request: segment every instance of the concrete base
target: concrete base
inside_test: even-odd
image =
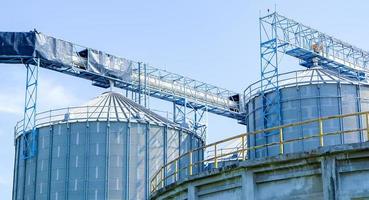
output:
[[[162,189],[151,195],[151,199],[177,199],[200,200],[236,200],[297,199],[320,199],[331,200],[335,199],[344,200],[360,200],[369,199],[369,142],[364,143],[340,145],[321,148],[308,153],[302,153],[290,154],[267,158],[259,160],[252,160],[241,162],[219,169],[203,173],[199,175],[193,176],[181,182],[175,183]]]

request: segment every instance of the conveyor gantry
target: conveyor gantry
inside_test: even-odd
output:
[[[204,113],[208,112],[243,121],[243,116],[240,112],[239,105],[239,93],[218,87],[186,77],[155,68],[143,63],[117,57],[101,51],[81,46],[45,35],[36,31],[28,32],[0,32],[0,63],[17,64],[25,64],[27,69],[26,94],[24,120],[24,130],[23,139],[24,143],[23,154],[25,158],[33,156],[36,152],[37,146],[36,142],[35,121],[37,96],[38,72],[39,67],[52,70],[85,79],[91,80],[93,85],[105,88],[113,86],[134,92],[139,95],[138,103],[141,103],[141,96],[147,95],[168,101],[173,102],[173,121],[179,123],[183,124],[186,128],[190,128],[197,132],[201,137],[205,137],[206,129],[206,123],[201,122],[205,118]],[[192,114],[192,118],[187,115]]]
[[[34,31],[29,32],[0,32],[0,63],[25,64],[37,65],[37,59],[40,59],[40,67],[82,78],[93,81],[93,85],[107,88],[112,84],[120,88],[174,102],[178,104],[183,104],[182,99],[187,99],[187,104],[193,108],[207,106],[209,112],[228,117],[238,119],[243,117],[239,114],[238,93],[189,78],[152,67],[142,63],[121,58],[96,50],[51,37]]]
[[[340,75],[358,80],[363,80],[368,72],[369,52],[366,51],[321,32],[274,12],[271,14],[264,17],[260,18],[261,32],[269,34],[269,38],[262,41],[261,46],[276,48],[283,53],[292,56],[301,60],[300,64],[305,67],[309,68],[318,65],[329,70],[339,73]]]
[[[260,41],[261,89],[260,93],[265,104],[262,108],[262,113],[264,121],[264,128],[282,125],[279,87],[279,63],[284,54],[289,55],[300,60],[300,65],[309,68],[319,66],[329,73],[333,73],[338,76],[358,81],[367,81],[369,54],[368,52],[304,25],[275,12],[259,18],[260,29]],[[271,96],[266,95],[265,91],[271,90],[276,91],[275,95]]]

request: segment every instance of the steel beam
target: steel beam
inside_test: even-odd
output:
[[[35,122],[37,101],[38,79],[38,74],[40,63],[40,59],[34,59],[35,65],[32,65],[28,63],[25,64],[27,71],[26,80],[25,103],[24,110],[23,131],[22,140],[21,138],[22,144],[22,158],[25,159],[33,157],[37,152],[37,131],[35,127]]]

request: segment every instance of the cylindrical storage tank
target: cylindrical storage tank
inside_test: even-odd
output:
[[[283,125],[307,120],[336,115],[347,114],[364,111],[369,111],[369,83],[362,81],[357,81],[343,78],[319,68],[315,68],[306,70],[297,71],[279,75],[279,88],[280,124]],[[272,90],[261,91],[258,87],[261,82],[257,82],[249,87],[245,92],[245,111],[247,115],[247,130],[250,134],[255,131],[274,127],[278,118],[278,105],[275,103],[267,105],[267,99],[275,99],[278,91]],[[279,143],[280,139],[279,130],[248,136],[248,147],[256,147],[274,143],[276,144],[265,147],[253,149],[249,151],[249,158],[251,159],[277,155],[281,152]],[[332,132],[358,129],[366,127],[363,117],[352,116],[347,118],[330,120],[329,122],[324,122],[324,132]],[[289,140],[307,137],[319,134],[319,122],[300,126],[296,126],[283,129],[283,140]],[[367,141],[367,137],[362,130],[350,133],[324,136],[324,145],[330,145],[352,143]],[[283,145],[284,153],[290,153],[308,151],[319,147],[320,143],[319,138],[315,137],[298,141],[290,142]],[[268,110],[275,110],[264,116],[263,111],[268,106]],[[262,92],[266,98],[261,95]]]
[[[19,200],[48,199],[59,200],[70,199],[86,199],[90,200],[111,199],[147,199],[149,195],[150,179],[155,172],[166,163],[191,149],[197,148],[204,144],[201,138],[189,130],[181,128],[175,124],[126,98],[118,93],[108,92],[90,101],[86,105],[64,109],[53,110],[49,112],[39,113],[37,117],[38,149],[36,156],[26,159],[22,159],[22,141],[21,132],[17,125],[15,142],[16,150],[13,199]],[[193,159],[200,159],[204,155],[199,155]]]

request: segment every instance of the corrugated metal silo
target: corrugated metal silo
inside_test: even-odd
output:
[[[279,83],[281,118],[281,125],[294,123],[316,118],[365,111],[369,111],[369,83],[347,79],[319,68],[313,68],[307,70],[297,71],[279,75]],[[272,123],[276,120],[278,120],[277,115],[272,113],[266,116],[267,120],[264,119],[263,108],[267,106],[261,94],[259,81],[245,90],[245,109],[247,113],[247,128],[249,132],[273,127]],[[363,128],[363,120],[359,117],[347,117],[349,118],[332,120],[323,124],[324,128],[324,132],[332,132],[346,130],[351,130]],[[283,129],[284,140],[288,140],[312,136],[319,133],[319,124],[311,124],[307,125],[287,128]],[[324,136],[324,145],[330,145],[360,142],[367,141],[366,136],[361,130],[353,133]],[[284,152],[287,153],[307,151],[319,147],[319,137],[302,140],[284,144]],[[250,135],[248,139],[248,145],[251,147],[274,143],[279,143],[279,135],[278,130],[266,133],[254,135]],[[279,154],[279,144],[253,150],[249,151],[249,158],[257,158],[276,155]],[[276,95],[276,91],[268,90],[262,91],[270,100]],[[276,105],[267,105],[270,107],[275,107]]]
[[[22,143],[20,133],[21,127],[16,126],[16,138],[15,142],[16,150],[13,199],[38,199],[51,199],[55,200],[72,199],[148,199],[150,178],[161,166],[175,158],[180,154],[203,145],[202,139],[188,130],[182,128],[162,117],[137,104],[117,93],[108,92],[92,100],[83,106],[49,111],[37,114],[38,150],[37,155],[30,159],[21,159]],[[202,158],[201,154],[194,158]]]

